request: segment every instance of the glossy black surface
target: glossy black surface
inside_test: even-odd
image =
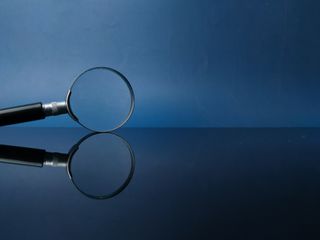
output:
[[[0,165],[0,213],[1,239],[237,239],[301,239],[317,230],[320,219],[320,129],[307,129],[122,129],[116,132],[129,143],[135,154],[136,165],[132,180],[124,190],[113,198],[105,200],[97,200],[89,198],[79,192],[71,182],[65,169],[45,166],[41,168],[2,163]],[[45,149],[52,152],[66,152],[88,133],[81,129],[55,128],[9,128],[0,128],[0,144]],[[90,149],[96,151],[100,149]]]

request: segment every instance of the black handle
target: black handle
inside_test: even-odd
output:
[[[0,145],[0,162],[7,163],[15,164],[19,164],[33,166],[42,167],[45,160],[45,157],[46,151],[41,149],[37,149],[22,147],[13,146],[5,145]]]
[[[43,119],[46,117],[45,113],[42,107],[42,103],[34,103],[32,104],[18,106],[10,108],[1,109],[0,112],[0,126],[8,125],[30,121]]]

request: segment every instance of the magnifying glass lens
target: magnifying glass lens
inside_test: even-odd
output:
[[[90,69],[81,74],[75,81],[71,87],[68,99],[69,109],[79,123],[88,129],[99,132],[108,132],[120,127],[128,120],[132,112],[134,104],[134,97],[132,89],[127,79],[120,73],[112,69],[102,67],[100,68],[96,68]]]

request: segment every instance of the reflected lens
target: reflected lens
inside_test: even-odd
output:
[[[90,197],[103,199],[112,197],[122,191],[128,184],[132,176],[134,168],[134,155],[128,143],[117,135],[111,134],[96,134],[86,139],[79,145],[77,150],[73,155],[68,167],[69,167],[69,173],[72,181],[78,189],[78,190]]]
[[[67,99],[69,110],[73,118],[75,118],[80,124],[89,129],[98,132],[106,132],[114,130],[122,126],[129,118],[133,110],[134,104],[134,94],[129,82],[122,74],[113,69],[104,67],[98,67],[87,70],[76,79],[71,88]]]

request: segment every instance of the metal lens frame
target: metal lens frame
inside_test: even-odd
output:
[[[128,121],[132,114],[134,109],[135,103],[135,97],[133,89],[130,83],[124,75],[118,71],[112,68],[108,67],[94,67],[89,69],[88,69],[83,72],[75,79],[70,88],[68,92],[66,97],[67,109],[69,116],[79,124],[85,128],[91,131],[100,133],[104,133],[111,132],[121,127]],[[119,76],[122,81],[126,84],[130,93],[131,104],[130,105],[130,110],[127,115],[126,118],[115,127],[114,128],[103,131],[96,130],[89,127],[82,123],[81,122],[73,112],[71,108],[70,102],[70,98],[72,94],[72,88],[81,77],[88,72],[93,71],[95,70],[99,70],[110,71],[115,74]]]

